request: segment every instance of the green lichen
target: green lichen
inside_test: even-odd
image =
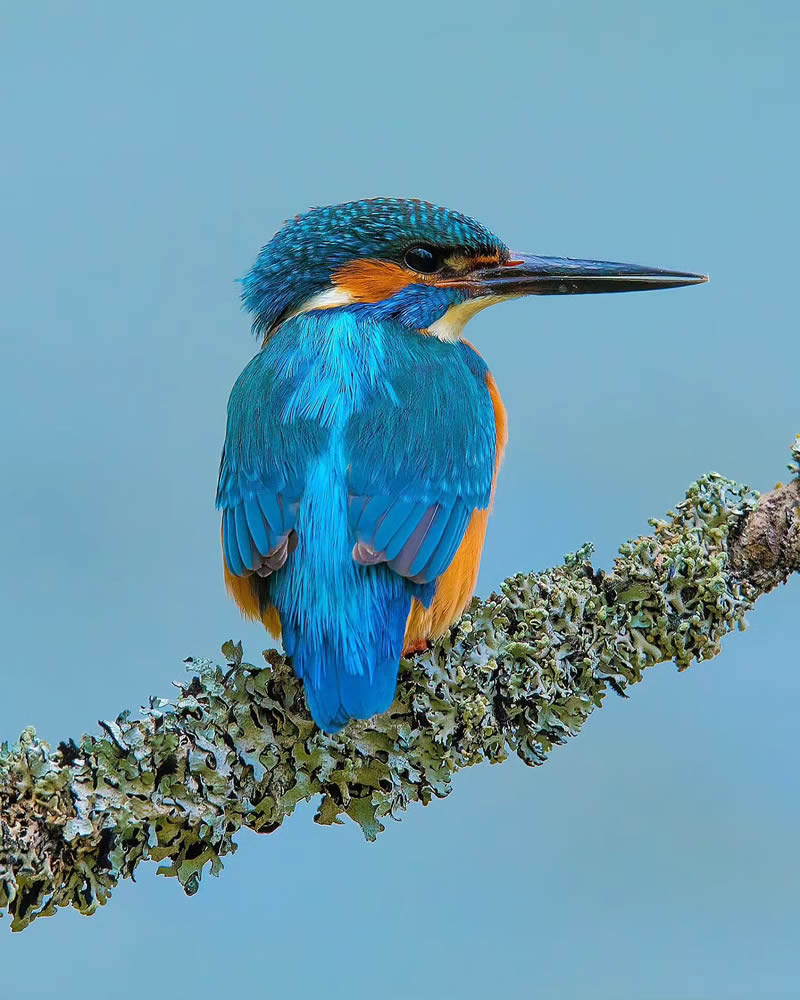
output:
[[[389,713],[328,736],[320,732],[309,718],[300,684],[281,655],[267,650],[265,667],[243,662],[241,644],[225,643],[226,668],[204,660],[187,660],[193,675],[173,700],[152,699],[140,719],[125,713],[101,725],[101,732],[51,749],[28,728],[15,746],[2,745],[0,758],[0,907],[9,910],[15,931],[67,904],[89,915],[108,900],[115,885],[145,859],[162,863],[159,872],[177,878],[188,894],[198,890],[203,873],[218,874],[241,826],[266,834],[276,829],[300,802],[317,797],[316,822],[329,825],[350,818],[371,841],[410,804],[447,796],[458,769],[486,760],[497,764],[512,752],[531,765],[542,763],[553,748],[576,734],[610,689],[620,695],[654,663],[673,659],[680,669],[718,654],[722,636],[739,627],[758,592],[731,572],[728,544],[758,502],[756,492],[710,474],[691,486],[684,501],[664,520],[652,521],[653,534],[623,544],[610,574],[595,573],[588,544],[551,571],[513,576],[486,600],[478,600],[444,638],[426,653],[402,662],[397,698]],[[800,439],[792,454],[800,462]]]
[[[792,460],[788,465],[788,469],[792,473],[793,477],[800,477],[800,433],[796,438],[791,448]]]

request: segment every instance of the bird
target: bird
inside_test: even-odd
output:
[[[707,281],[705,275],[611,262],[514,253],[484,225],[460,213],[417,199],[373,198],[312,209],[288,221],[261,250],[242,282],[242,301],[261,346],[231,389],[217,491],[225,584],[242,613],[280,640],[304,689],[311,717],[324,733],[335,734],[351,721],[386,712],[394,700],[401,657],[425,649],[460,617],[473,595],[500,463],[507,439],[507,416],[495,381],[481,355],[462,335],[467,321],[485,307],[521,296],[665,289]]]

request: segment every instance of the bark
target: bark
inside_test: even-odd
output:
[[[718,654],[722,637],[740,627],[753,603],[800,568],[800,437],[793,446],[792,481],[763,496],[713,473],[696,482],[665,520],[652,520],[653,533],[623,544],[610,573],[594,570],[588,544],[551,571],[513,576],[486,600],[475,600],[468,612],[433,649],[402,662],[397,698],[390,712],[328,737],[309,718],[300,685],[282,655],[269,649],[261,666],[242,662],[242,646],[225,643],[226,669],[205,660],[187,660],[193,675],[172,700],[152,698],[139,719],[126,712],[99,725],[101,732],[51,748],[27,728],[16,745],[0,748],[0,907],[8,910],[15,931],[67,904],[89,915],[108,900],[114,886],[145,860],[162,861],[161,874],[177,876],[187,893],[195,893],[204,870],[218,874],[241,826],[266,834],[276,829],[301,801],[318,796],[317,822],[329,825],[350,817],[371,840],[410,803],[447,796],[457,770],[483,760],[500,762],[513,752],[531,765],[543,763],[551,749],[575,734],[610,690],[620,695],[652,665],[672,659],[680,669]]]

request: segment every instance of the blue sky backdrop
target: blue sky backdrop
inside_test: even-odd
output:
[[[53,744],[170,688],[187,655],[215,655],[225,638],[242,638],[250,660],[267,644],[261,629],[244,624],[224,593],[213,499],[228,391],[254,349],[235,283],[283,219],[311,205],[374,195],[419,196],[476,215],[515,248],[540,253],[624,260],[711,273],[710,285],[666,293],[519,301],[474,319],[469,334],[493,369],[509,410],[511,437],[479,583],[483,594],[513,571],[548,567],[589,539],[607,567],[619,542],[648,528],[700,474],[713,469],[766,490],[786,475],[787,447],[800,426],[797,304],[798,6],[794,4],[571,2],[343,4],[41,2],[0,7],[0,80],[3,95],[0,430],[5,478],[0,492],[2,669],[1,736],[12,739],[29,723]],[[727,639],[722,656],[679,675],[669,664],[655,669],[626,702],[613,698],[544,768],[530,771],[515,761],[462,773],[450,798],[413,811],[370,846],[354,825],[319,829],[305,807],[271,837],[244,834],[221,879],[206,879],[193,900],[147,866],[91,920],[66,911],[0,943],[3,997],[165,996],[418,997],[554,996],[641,1000],[796,997],[800,881],[797,722],[799,580],[759,605],[745,634]]]

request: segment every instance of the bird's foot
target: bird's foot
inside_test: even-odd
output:
[[[405,646],[403,650],[403,656],[407,657],[419,653],[426,651],[431,648],[432,642],[427,638],[419,638],[412,641]]]

